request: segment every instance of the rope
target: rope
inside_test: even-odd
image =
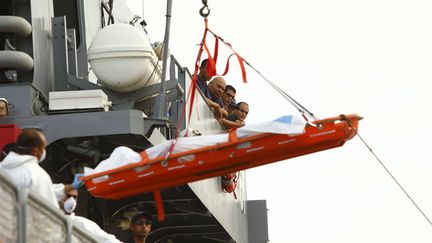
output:
[[[376,159],[381,165],[388,174],[402,191],[407,197],[411,202],[423,216],[428,222],[432,227],[432,222],[418,205],[408,193],[404,188],[393,175],[384,164],[378,156],[374,153],[372,149],[361,136],[355,128],[351,127],[352,128],[354,129],[357,135],[363,143],[369,150]]]
[[[244,62],[261,77],[265,81],[279,93],[295,107],[300,113],[304,114],[305,111],[309,116],[315,120],[318,120],[318,118],[314,116],[314,114],[307,109],[293,98],[285,92],[278,86],[274,83],[268,79],[258,70],[247,61],[248,60],[243,59]]]

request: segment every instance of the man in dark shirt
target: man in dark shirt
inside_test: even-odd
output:
[[[206,59],[201,62],[200,69],[197,79],[197,85],[200,90],[205,97],[209,105],[213,110],[216,119],[218,119],[222,117],[226,117],[228,114],[223,109],[223,102],[221,102],[222,106],[218,101],[218,99],[219,99],[221,95],[217,95],[219,91],[211,93],[210,88],[209,90],[210,83],[208,86],[207,83],[213,76],[208,75],[207,69],[208,59]],[[223,84],[222,85],[220,80],[217,82],[219,86],[223,86],[223,89],[225,89],[225,80],[222,79],[224,78],[218,77],[223,80]]]
[[[145,243],[146,239],[149,234],[151,230],[152,216],[149,214],[145,212],[139,212],[133,216],[131,220],[131,223],[129,229],[132,233],[132,236],[124,243]]]
[[[204,95],[205,96],[207,97],[208,95],[208,87],[207,83],[212,77],[213,76],[209,76],[207,72],[207,67],[208,59],[204,59],[201,63],[197,79],[197,85],[198,87]]]

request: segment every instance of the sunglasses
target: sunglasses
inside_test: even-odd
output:
[[[151,225],[151,220],[136,220],[134,223],[134,225],[144,225],[142,224],[147,225]]]

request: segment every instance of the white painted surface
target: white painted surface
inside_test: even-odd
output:
[[[108,100],[108,96],[101,90],[81,90],[77,91],[67,91],[49,92],[49,110],[62,110],[81,109],[98,108],[102,108],[107,112],[112,103]]]
[[[161,69],[157,64],[158,60],[156,54],[143,30],[138,29],[128,24],[119,23],[107,26],[101,30],[95,35],[87,52],[88,58],[93,71],[101,84],[113,90],[121,92],[128,92],[136,90],[143,87],[153,85],[160,81]]]
[[[238,186],[236,190],[237,199],[235,199],[232,193],[226,193],[222,191],[220,177],[212,178],[192,183],[188,183],[190,187],[212,214],[221,224],[236,242],[241,243],[247,243],[247,221],[245,209],[245,202],[247,198],[245,186],[246,186],[246,179],[244,171],[241,171],[239,177]],[[218,121],[214,117],[201,93],[197,91],[195,95],[194,104],[189,127],[195,130],[199,130],[203,135],[218,134],[226,132]],[[187,79],[186,87],[189,87],[191,79]],[[189,115],[186,112],[186,117]],[[190,101],[189,99],[187,105]]]

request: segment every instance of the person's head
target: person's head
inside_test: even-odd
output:
[[[236,93],[236,91],[234,87],[230,85],[226,85],[226,86],[225,90],[222,96],[222,99],[225,106],[227,106],[232,102],[235,97]]]
[[[213,76],[208,75],[207,69],[208,59],[204,59],[201,63],[200,66],[199,71],[200,69],[199,73],[199,77],[200,76],[202,80],[207,81],[209,81]]]
[[[30,128],[32,129],[23,129],[19,136],[18,136],[16,144],[16,151],[18,154],[27,155],[32,155],[36,157],[39,161],[41,161],[45,158],[46,154],[45,148],[47,144],[45,136],[38,130],[36,129]]]
[[[151,231],[152,217],[149,213],[143,212],[139,212],[133,216],[131,220],[130,228],[129,228],[132,233],[134,238],[145,239]]]
[[[77,204],[78,192],[75,188],[74,190],[69,191],[61,201],[59,201],[59,205],[62,210],[67,214],[71,214],[75,209]]]
[[[226,86],[226,83],[223,77],[216,77],[212,79],[208,86],[209,91],[212,96],[212,97],[217,98],[222,97],[223,94]]]
[[[238,104],[237,102],[237,107],[235,108],[233,112],[237,118],[238,118],[243,121],[245,120],[249,112],[249,105],[245,102],[239,102]]]
[[[0,117],[3,117],[8,115],[9,113],[8,103],[6,99],[4,98],[0,98]]]

